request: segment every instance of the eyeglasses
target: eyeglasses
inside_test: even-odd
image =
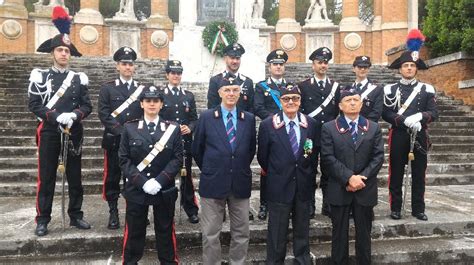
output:
[[[290,100],[292,100],[292,102],[298,102],[302,99],[301,98],[300,96],[294,96],[290,97],[281,97],[280,99],[285,103],[289,103]]]

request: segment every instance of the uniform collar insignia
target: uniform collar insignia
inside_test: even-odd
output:
[[[308,127],[308,122],[304,114],[300,113],[298,113],[299,117],[299,122],[300,120],[299,124],[301,127],[306,128]]]
[[[220,114],[218,110],[215,110],[214,112],[214,116],[215,118],[219,118]]]
[[[169,89],[166,87],[164,91],[164,92],[166,96],[169,92]]]
[[[160,127],[161,131],[165,132],[163,131],[165,131],[167,126],[166,125],[164,122],[160,122]]]
[[[343,134],[350,131],[350,128],[346,121],[344,116],[342,115],[340,115],[338,119],[337,117],[335,124],[336,128],[339,133]]]
[[[238,117],[239,116],[241,120],[244,120],[245,116],[245,113],[243,111],[239,111]]]
[[[284,127],[285,123],[284,122],[281,118],[279,114],[279,113],[275,114],[274,113],[273,120],[273,125],[274,129],[279,129],[283,127]]]
[[[366,132],[369,130],[369,123],[367,119],[361,116],[359,116],[358,124],[358,128]]]
[[[271,84],[272,82],[270,76],[267,80],[267,84]]]
[[[141,119],[138,123],[138,129],[143,129],[143,125],[144,121],[142,120]]]

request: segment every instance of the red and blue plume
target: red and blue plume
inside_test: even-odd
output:
[[[70,34],[71,18],[63,7],[59,6],[55,6],[53,10],[52,16],[52,20],[54,24],[61,34]]]
[[[406,45],[409,51],[419,51],[425,40],[425,37],[420,30],[416,29],[412,29],[409,33],[407,37]]]

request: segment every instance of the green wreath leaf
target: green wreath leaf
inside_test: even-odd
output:
[[[202,35],[202,39],[205,47],[212,53],[212,45],[217,33],[219,32],[219,27],[224,28],[223,34],[229,42],[231,44],[237,42],[238,38],[238,33],[235,28],[233,24],[223,21],[213,21],[207,25],[203,31]],[[216,54],[221,57],[223,57],[223,50],[225,46],[222,42],[218,42],[216,50]]]

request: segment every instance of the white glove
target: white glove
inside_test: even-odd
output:
[[[417,131],[417,132],[421,131],[422,127],[421,123],[420,122],[416,122],[416,123],[411,126],[413,127],[410,127],[412,131]]]
[[[419,112],[417,113],[407,117],[404,122],[405,125],[410,128],[416,123],[421,121],[422,119],[422,114]]]
[[[144,186],[143,184],[143,189],[145,193],[152,195],[156,195],[159,191],[161,189],[161,185],[155,180],[157,179],[152,178],[145,182]]]
[[[74,120],[70,119],[67,121],[67,123],[66,127],[69,128],[71,128],[73,124]]]
[[[69,120],[69,113],[63,113],[59,115],[56,120],[58,123],[66,125],[68,120]]]
[[[68,113],[70,117],[73,121],[77,119],[77,114],[73,112],[69,112],[71,113]]]

